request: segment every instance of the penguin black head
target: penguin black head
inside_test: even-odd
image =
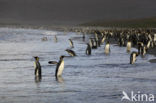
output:
[[[63,55],[59,57],[61,58],[59,59],[62,59],[66,56]]]
[[[109,44],[109,42],[108,40],[106,44]]]
[[[38,61],[40,59],[38,58],[40,57],[36,56],[33,58]]]
[[[65,51],[69,52],[71,50],[67,49]]]

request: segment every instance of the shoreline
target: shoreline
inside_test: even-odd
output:
[[[13,24],[13,25],[6,24],[2,25],[4,24],[0,24],[0,28],[16,28],[29,29],[33,29],[48,30],[54,30],[59,31],[74,32],[80,32],[81,30],[85,30],[83,31],[88,30],[90,31],[95,30],[101,30],[108,29],[106,30],[115,29],[120,29],[118,30],[122,29],[120,30],[127,29],[135,29],[133,28],[117,28],[119,27],[115,28],[101,27],[93,27],[77,26],[68,26],[62,25],[56,26],[52,25],[54,26],[50,25],[27,25],[15,24],[17,25]],[[148,54],[154,55],[156,58],[156,47],[152,48],[150,48],[147,53]],[[156,59],[152,59],[148,62],[155,63],[156,63]],[[116,41],[113,40],[112,43],[115,44],[116,44]],[[76,31],[77,30],[79,31]]]

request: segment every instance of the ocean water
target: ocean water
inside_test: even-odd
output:
[[[147,54],[144,58],[138,57],[136,62],[133,66],[129,64],[129,58],[130,54],[127,53],[125,47],[119,47],[114,44],[111,44],[111,51],[110,55],[104,55],[104,45],[101,45],[98,49],[92,50],[92,56],[87,56],[85,52],[87,45],[88,39],[91,35],[86,36],[86,40],[83,42],[82,35],[72,32],[62,32],[46,30],[22,29],[0,28],[0,103],[122,103],[121,99],[123,95],[122,92],[123,91],[127,92],[128,94],[132,91],[137,92],[154,94],[156,96],[156,63],[150,63],[149,60],[156,58],[152,55]],[[58,61],[61,55],[68,55],[68,53],[64,50],[70,47],[68,39],[70,38],[73,40],[75,49],[73,48],[77,55],[76,57],[67,57],[64,59],[65,63],[65,66],[62,77],[57,82],[54,75],[55,71],[56,65],[49,65],[47,62],[51,60]],[[33,63],[34,61],[33,56],[39,56],[42,69],[42,79],[39,83],[35,80]],[[47,36],[48,41],[43,41],[40,39]],[[53,39],[56,34],[58,40],[56,43]],[[132,51],[136,51],[136,49],[132,47]]]

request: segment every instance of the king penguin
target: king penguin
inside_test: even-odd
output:
[[[138,52],[132,52],[130,56],[130,64],[134,64],[136,61],[136,57],[138,56]]]
[[[91,47],[89,43],[87,43],[86,53],[87,55],[91,55]]]
[[[129,53],[131,50],[131,43],[130,39],[127,43],[127,52]]]
[[[76,56],[76,53],[72,50],[68,49],[64,50],[67,51],[70,56]]]
[[[141,56],[143,56],[144,57],[146,53],[146,49],[147,51],[146,46],[142,46],[141,49]]]
[[[35,76],[41,77],[42,72],[41,71],[41,66],[39,61],[39,57],[35,56],[37,57],[34,57],[35,61],[34,63],[35,73],[34,71]]]
[[[72,40],[70,38],[69,40],[71,48],[74,48],[74,45]]]
[[[138,42],[138,54],[141,54],[141,50],[144,45],[142,42]]]
[[[54,41],[57,42],[58,40],[56,34],[54,37]]]
[[[108,40],[105,46],[104,51],[105,54],[109,54],[110,52],[110,45]]]
[[[56,79],[57,78],[61,76],[62,76],[62,75],[64,68],[64,60],[63,60],[65,56],[60,56],[60,59],[58,63],[57,64],[55,74]]]

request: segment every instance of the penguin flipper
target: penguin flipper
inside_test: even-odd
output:
[[[54,61],[50,61],[47,63],[52,64],[57,64],[59,62]]]

